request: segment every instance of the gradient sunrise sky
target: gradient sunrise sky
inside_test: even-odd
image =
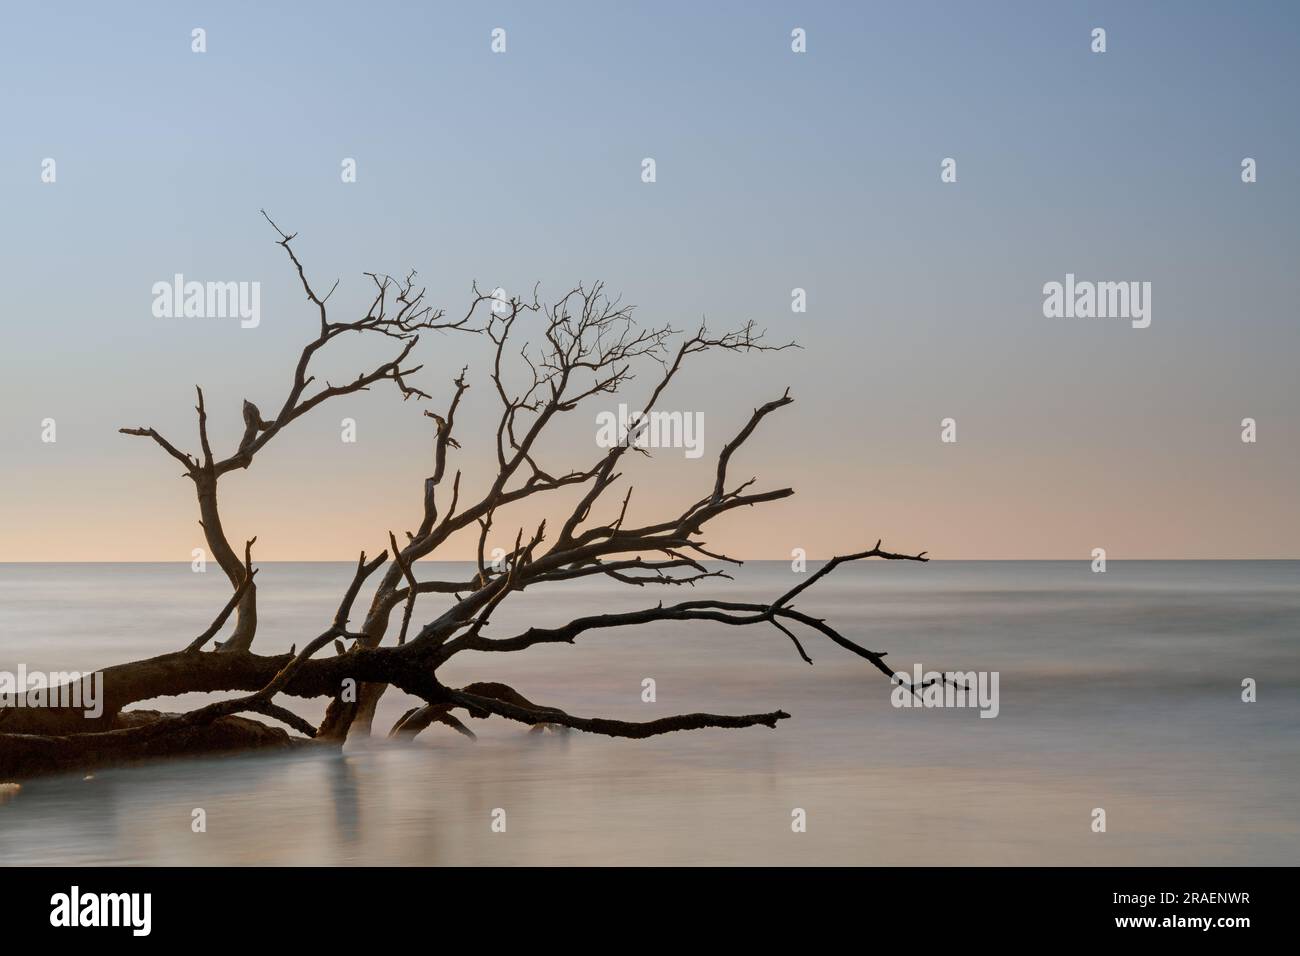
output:
[[[161,450],[116,428],[151,424],[187,450],[196,446],[192,387],[204,386],[218,451],[237,442],[242,398],[277,410],[315,318],[258,208],[300,235],[296,248],[320,287],[341,279],[335,314],[356,317],[367,299],[363,272],[420,270],[433,303],[463,310],[471,284],[556,294],[584,279],[603,279],[651,325],[734,327],[750,318],[803,350],[698,360],[660,407],[705,413],[705,457],[694,462],[671,450],[632,464],[635,518],[680,508],[710,486],[714,455],[755,406],[790,387],[797,403],[767,420],[733,465],[733,475],[797,489],[796,497],[721,521],[709,544],[747,558],[828,557],[876,542],[946,558],[1124,558],[1298,558],[1297,302],[1300,10],[1292,3],[653,3],[377,4],[174,3],[22,5],[8,8],[0,42],[5,335],[0,353],[0,561],[186,560],[201,543],[193,492]],[[329,405],[296,423],[223,487],[224,522],[232,540],[257,535],[260,560],[350,559],[415,525],[431,448],[429,421],[384,389]],[[426,369],[416,381],[443,403],[453,371],[469,363],[472,387],[455,465],[480,478],[492,460],[484,344],[445,334],[421,343]],[[153,318],[150,287],[174,276],[262,283],[262,323]],[[1044,318],[1042,285],[1065,278],[1152,282],[1151,328],[1116,320]],[[546,463],[559,470],[589,461],[602,404],[568,422]],[[336,343],[338,377],[391,349]],[[504,536],[542,516],[531,506],[499,519]],[[341,418],[357,419],[357,444],[339,441]],[[1241,158],[1258,161],[1259,182],[1241,183]],[[958,183],[939,182],[944,157],[958,160]],[[790,52],[792,28],[807,30],[808,53]],[[357,159],[358,182],[339,182],[344,157]],[[1092,28],[1107,29],[1107,53],[1090,52]],[[808,312],[791,313],[792,288],[807,289]],[[1257,419],[1258,443],[1239,440],[1244,417]],[[494,27],[507,30],[508,53],[488,49]],[[190,52],[192,28],[207,30],[207,53]],[[957,420],[957,443],[939,442],[944,417]],[[657,160],[657,183],[641,182],[642,158]],[[44,158],[57,160],[57,183],[39,181]],[[435,557],[468,558],[469,537]],[[43,419],[57,420],[57,443],[41,442]]]

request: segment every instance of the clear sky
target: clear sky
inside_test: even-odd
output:
[[[875,542],[950,558],[1086,558],[1098,546],[1113,558],[1300,557],[1297,294],[1300,10],[1294,3],[295,3],[11,4],[0,37],[0,220],[4,329],[0,355],[0,560],[185,560],[201,542],[192,490],[156,446],[115,429],[147,424],[194,448],[193,384],[203,384],[220,447],[237,441],[241,399],[277,409],[314,319],[258,208],[299,234],[298,253],[322,286],[340,277],[339,316],[364,308],[365,271],[420,271],[434,303],[462,309],[471,283],[556,293],[583,279],[603,279],[650,323],[731,327],[751,318],[803,351],[702,359],[661,405],[705,413],[705,458],[664,451],[633,469],[643,516],[693,500],[710,484],[711,459],[752,407],[791,387],[797,403],[768,420],[733,467],[797,496],[729,520],[708,541],[745,557],[829,556]],[[230,538],[258,535],[261,559],[345,559],[417,524],[421,478],[429,471],[429,422],[385,391],[343,400],[294,424],[222,490]],[[262,283],[262,323],[153,318],[151,286],[172,276]],[[1152,323],[1043,317],[1043,284],[1065,278],[1150,281]],[[435,337],[421,344],[429,367],[418,383],[442,400],[450,370],[468,362],[480,405],[466,415],[460,466],[479,472],[490,449],[484,351],[465,337]],[[596,405],[550,458],[557,469],[590,459]],[[343,416],[358,420],[357,444],[339,442]],[[1241,183],[1242,157],[1258,161],[1258,183]],[[940,419],[956,419],[957,442],[940,442]],[[943,158],[957,159],[957,183],[939,181]],[[807,289],[807,313],[790,311],[792,288]],[[1107,30],[1107,52],[1090,52],[1092,28]],[[207,53],[190,52],[194,27],[207,30]],[[1257,420],[1258,442],[1240,441],[1244,417]],[[793,28],[807,30],[807,53],[791,52]],[[641,182],[642,158],[656,159],[657,182]],[[345,157],[357,160],[357,182],[340,182]],[[506,29],[507,53],[489,49],[495,27]],[[57,421],[57,442],[41,442],[44,418]],[[43,159],[56,160],[56,182],[41,182]],[[438,557],[467,558],[468,538]]]

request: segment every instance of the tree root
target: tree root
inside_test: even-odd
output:
[[[91,734],[45,735],[0,733],[0,780],[18,780],[45,774],[86,770],[104,766],[180,756],[267,749],[288,749],[308,742],[307,738],[291,737],[285,730],[240,716],[224,716],[202,725],[185,725],[178,722],[180,715],[141,710],[122,713],[114,719],[112,732]],[[149,728],[168,726],[166,732],[148,733]]]

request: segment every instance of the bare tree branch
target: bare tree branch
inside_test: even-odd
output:
[[[7,718],[0,748],[42,746],[54,754],[147,752],[165,737],[179,739],[247,713],[269,717],[317,740],[341,743],[351,731],[367,734],[380,696],[389,684],[420,700],[393,726],[389,736],[410,738],[435,723],[475,736],[452,711],[626,738],[713,727],[773,726],[790,716],[783,711],[744,715],[697,713],[637,722],[578,716],[534,703],[507,685],[481,682],[451,689],[438,680],[439,668],[460,652],[515,652],[546,644],[573,643],[587,632],[667,622],[770,626],[792,643],[801,661],[813,663],[804,642],[808,634],[825,638],[895,680],[882,652],[868,649],[793,603],[843,563],[871,559],[925,561],[928,557],[871,549],[836,557],[769,603],[704,599],[585,616],[499,638],[486,636],[494,615],[513,595],[526,589],[596,576],[626,587],[682,587],[731,576],[705,562],[740,563],[703,536],[715,518],[792,496],[791,488],[762,489],[755,478],[733,483],[728,475],[736,456],[771,414],[793,403],[789,390],[756,408],[719,452],[709,486],[681,507],[638,524],[629,513],[634,487],[628,484],[617,507],[601,503],[623,479],[628,450],[643,452],[632,433],[577,468],[559,468],[552,461],[554,424],[577,409],[623,395],[647,369],[652,373],[639,402],[640,422],[656,409],[686,362],[704,353],[736,354],[792,348],[794,343],[769,345],[751,321],[734,331],[678,334],[669,326],[641,326],[630,307],[607,295],[603,284],[577,285],[553,302],[483,293],[475,283],[466,313],[454,319],[429,305],[413,271],[402,278],[370,272],[370,303],[361,317],[343,321],[330,314],[333,291],[318,294],[288,234],[263,212],[289,260],[314,316],[315,336],[302,348],[280,408],[270,419],[244,398],[239,443],[225,458],[213,452],[204,392],[196,385],[199,456],[183,452],[150,427],[120,429],[126,434],[150,438],[182,466],[196,488],[205,540],[231,584],[232,596],[208,628],[179,652],[114,668],[104,715],[89,730],[80,715],[56,710],[16,712]],[[485,373],[495,421],[482,453],[496,468],[484,487],[472,491],[450,459],[471,442],[455,430],[470,385],[470,365],[460,368],[443,412],[423,411],[434,424],[431,460],[404,543],[389,529],[388,549],[369,561],[364,552],[327,628],[296,653],[265,658],[249,650],[256,628],[256,591],[249,539],[241,561],[227,540],[216,499],[221,476],[250,466],[258,452],[288,425],[331,399],[390,382],[404,399],[430,399],[413,378],[423,367],[413,358],[422,333],[444,330],[478,332],[489,345]],[[317,382],[312,363],[324,348],[349,332],[398,341],[393,357],[340,384]],[[458,534],[477,531],[477,570],[468,580],[419,579],[420,563]],[[239,690],[245,694],[142,724],[123,720],[123,707],[150,697]],[[509,517],[516,504],[569,489],[570,503],[530,533]],[[325,719],[316,728],[275,702],[279,695],[330,699]],[[487,561],[491,536],[502,523],[516,531],[513,546],[496,562]],[[220,655],[201,652],[234,613],[237,622]],[[361,623],[351,624],[355,606],[371,577],[375,580]],[[382,646],[396,606],[404,606],[394,645]],[[592,521],[598,506],[610,516],[605,524]],[[434,606],[412,627],[417,606]],[[359,700],[342,693],[348,685],[359,687]],[[313,657],[332,643],[334,657]]]

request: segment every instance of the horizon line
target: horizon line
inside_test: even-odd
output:
[[[1251,562],[1300,562],[1300,556],[1294,557],[1189,557],[1183,558],[1145,557],[1107,558],[1107,563],[1158,562],[1170,563]],[[41,565],[149,565],[192,564],[191,560],[80,560],[58,561],[0,561],[0,566]],[[1086,556],[1066,558],[928,558],[925,562],[909,561],[914,563],[1091,563],[1092,557]],[[254,562],[255,565],[284,564],[356,564],[356,558],[332,559],[272,559]],[[791,558],[747,558],[734,561],[702,560],[700,564],[791,563]],[[460,559],[419,559],[415,564],[476,564],[476,558]],[[831,561],[834,555],[827,557],[806,557],[807,562],[818,563]],[[900,563],[887,561],[879,563]]]

